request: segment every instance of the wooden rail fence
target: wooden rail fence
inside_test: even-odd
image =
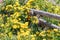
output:
[[[54,18],[60,20],[60,15],[55,14],[43,11],[39,10],[31,9],[30,12],[32,16],[37,16],[40,22],[44,24],[49,27],[54,28],[60,29],[60,27],[54,24],[49,23],[43,19],[36,15],[40,15],[45,16],[50,18]]]

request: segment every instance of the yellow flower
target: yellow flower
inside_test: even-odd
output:
[[[8,23],[4,24],[7,26],[5,27],[9,27],[10,24]]]
[[[52,30],[48,30],[46,31],[50,33],[51,31]]]
[[[17,35],[17,39],[20,40],[20,35]]]
[[[47,34],[47,36],[51,37],[51,34]]]
[[[21,20],[21,18],[17,19],[20,20]]]
[[[23,11],[25,9],[23,7],[19,7],[21,8],[19,9]]]
[[[32,23],[36,23],[37,24],[39,22],[38,19],[37,20],[33,20]]]
[[[13,25],[14,30],[15,29],[19,27],[17,25]]]
[[[30,32],[26,31],[27,32],[22,32],[21,35],[24,36],[28,36]]]
[[[33,35],[36,37],[36,34]]]
[[[18,12],[16,12],[13,14],[14,18],[16,18],[22,15]]]
[[[60,26],[60,23],[57,25]]]
[[[38,35],[41,36],[46,36],[45,33],[45,31],[43,31]]]
[[[34,37],[34,35],[31,35],[31,37]]]
[[[29,35],[29,33],[31,32],[27,31],[26,30],[25,35]]]
[[[1,33],[0,32],[0,37],[2,35],[3,36],[5,34]]]
[[[58,33],[55,35],[60,36],[60,34]]]
[[[57,13],[59,11],[59,7],[57,6],[56,5],[54,12]]]
[[[18,23],[18,20],[17,19],[13,19],[12,21],[11,19],[11,22],[16,23]]]
[[[24,30],[22,29],[19,30],[21,31],[19,32],[24,33]]]
[[[7,5],[6,8],[6,10],[10,10],[11,11],[13,7],[12,5]]]
[[[26,28],[28,27],[24,24],[21,24],[21,28]]]
[[[35,20],[33,20],[32,23],[35,23]]]
[[[42,40],[47,40],[45,38]]]
[[[25,22],[25,25],[28,26],[28,22]]]
[[[39,32],[36,32],[36,34],[39,34]]]
[[[19,11],[21,7],[17,7],[18,9]]]
[[[2,16],[0,13],[0,18]]]
[[[6,7],[2,7],[2,10],[6,9],[4,8]]]
[[[12,32],[10,32],[8,33],[9,37],[12,37]]]
[[[37,18],[35,23],[38,23],[39,21]]]
[[[24,25],[24,23],[20,23],[21,28],[28,28],[28,23],[27,21]]]
[[[30,0],[26,3],[27,7],[31,8],[29,7],[31,7],[31,3],[35,0]]]
[[[16,6],[15,8],[14,6],[14,10],[17,10]]]
[[[30,5],[29,1],[27,4],[26,2],[26,5]]]
[[[32,30],[28,28],[28,31],[30,31]]]
[[[58,32],[58,29],[54,29],[55,32]]]
[[[40,22],[39,21],[37,17],[35,16],[33,16],[34,20],[31,22],[36,23]]]
[[[19,2],[16,2],[15,5],[18,6],[20,5]]]
[[[35,40],[34,36],[31,40]]]
[[[34,1],[35,0],[29,0],[28,3],[30,3]]]
[[[2,28],[4,25],[5,24],[1,24]]]

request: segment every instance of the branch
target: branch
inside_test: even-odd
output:
[[[38,15],[36,14],[48,17],[53,18],[60,20],[60,15],[55,14],[43,11],[39,10],[32,9],[30,10],[35,13],[32,13],[32,15],[36,15],[34,14]]]
[[[39,18],[39,22],[47,26],[47,27],[54,28],[60,29],[60,27],[56,25],[49,23],[43,19]]]

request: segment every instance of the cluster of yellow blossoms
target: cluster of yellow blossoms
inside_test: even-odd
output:
[[[38,22],[39,22],[37,17],[35,16],[33,16],[33,17],[29,15],[30,13],[29,14],[30,8],[41,9],[43,9],[39,7],[39,5],[32,6],[34,5],[32,4],[36,2],[35,1],[38,3],[36,4],[40,4],[37,2],[37,0],[28,0],[28,1],[25,5],[21,5],[20,2],[20,0],[14,0],[16,1],[12,0],[11,0],[10,1],[14,1],[15,2],[13,3],[15,4],[10,3],[8,4],[4,4],[6,5],[2,6],[0,13],[1,13],[0,16],[0,40],[54,40],[57,39],[60,40],[58,37],[60,37],[60,31],[58,29],[54,29],[42,30],[42,29],[39,25],[38,27]],[[59,11],[58,7],[56,7],[55,10],[55,12],[57,12]],[[4,1],[8,1],[10,0],[8,0],[7,0]],[[56,37],[57,38],[54,37],[55,35]],[[41,1],[42,0],[40,0],[40,1]],[[58,11],[56,11],[56,10],[57,10]],[[55,38],[55,39],[54,39],[54,38]]]

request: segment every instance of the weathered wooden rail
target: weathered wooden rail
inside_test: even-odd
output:
[[[50,18],[54,18],[60,20],[60,15],[55,14],[43,11],[39,10],[31,9],[30,11],[32,16],[36,16],[38,17],[39,21],[49,27],[54,28],[60,29],[60,27],[56,25],[49,23],[43,19],[40,18],[39,15],[45,16]],[[38,15],[39,16],[37,16],[37,15]]]

